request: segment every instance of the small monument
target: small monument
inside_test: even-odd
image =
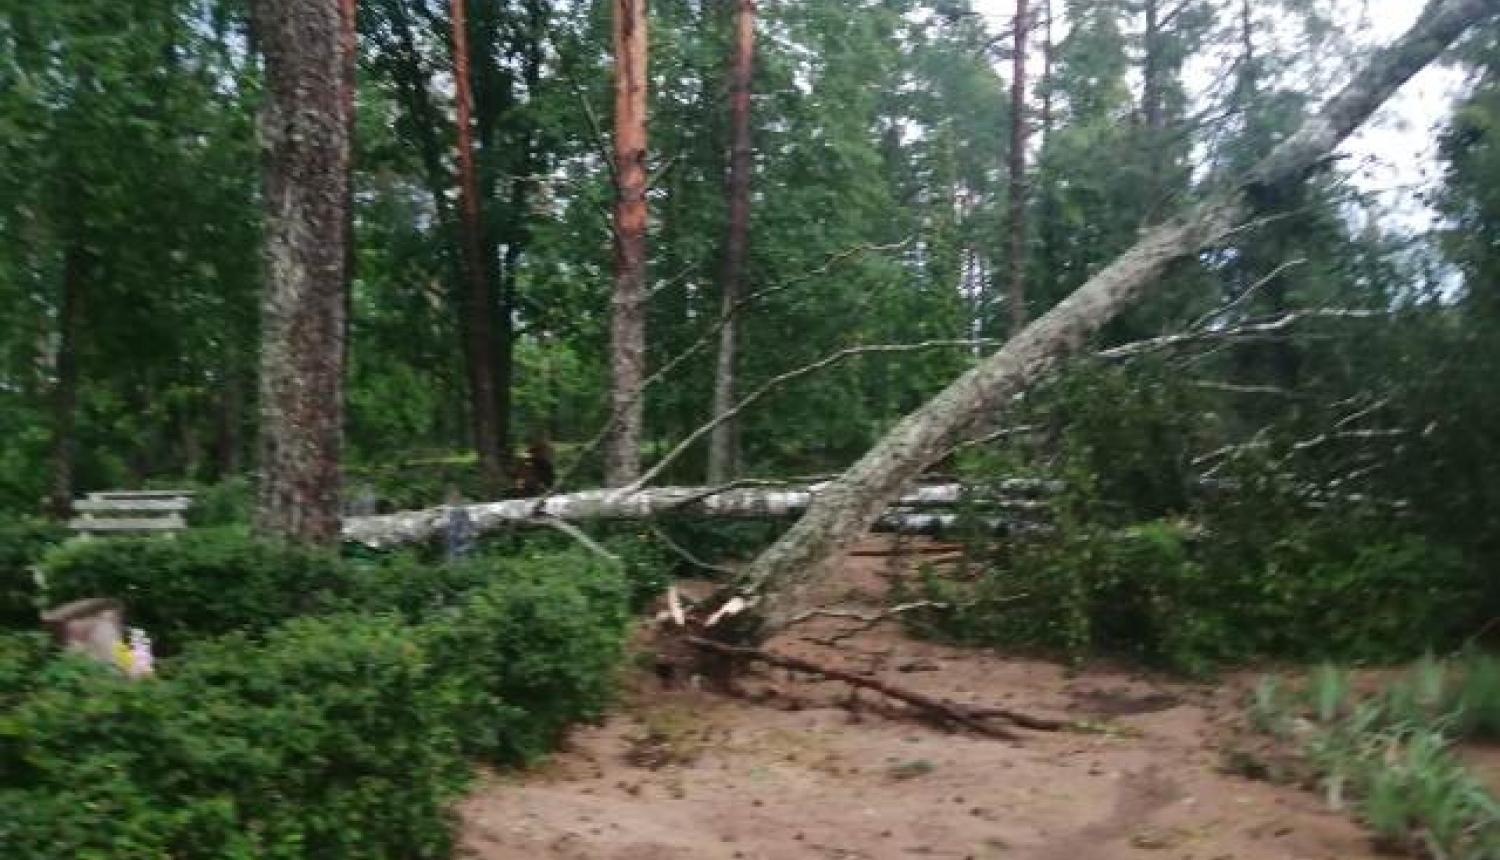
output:
[[[41,612],[41,620],[64,650],[83,654],[114,667],[134,678],[152,674],[153,660],[150,641],[142,630],[131,630],[127,641],[124,623],[124,607],[120,601],[109,598],[91,598],[72,602]]]

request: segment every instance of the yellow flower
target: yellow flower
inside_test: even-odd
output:
[[[134,657],[132,651],[122,639],[114,643],[113,650],[114,659],[121,669],[128,674],[132,671],[134,663]]]

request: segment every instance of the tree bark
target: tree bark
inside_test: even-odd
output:
[[[645,324],[647,193],[647,33],[646,0],[612,0],[612,29],[614,53],[614,160],[617,189],[614,216],[614,281],[611,306],[611,426],[605,454],[605,484],[616,487],[631,484],[640,473],[644,404],[640,395],[645,374]]]
[[[1162,42],[1160,0],[1145,0],[1145,15],[1144,53],[1142,67],[1142,109],[1149,187],[1147,193],[1147,222],[1155,221],[1157,207],[1161,205],[1165,184],[1165,154],[1162,150],[1165,114],[1163,83]]]
[[[241,468],[243,416],[244,407],[245,381],[235,365],[224,373],[218,399],[218,423],[215,445],[215,465],[217,477],[221,480],[238,474]]]
[[[1044,0],[1043,11],[1045,18],[1042,52],[1043,56],[1043,71],[1041,83],[1041,141],[1044,150],[1050,139],[1054,122],[1053,97],[1054,38],[1053,15],[1053,0]]]
[[[338,5],[287,0],[255,0],[252,7],[257,42],[266,59],[265,90],[259,125],[263,163],[265,284],[263,288],[259,460],[260,476],[255,521],[257,533],[302,543],[325,544],[338,541],[345,301],[348,284],[346,242],[350,147],[341,40],[341,13]]]
[[[558,520],[573,522],[641,520],[665,516],[691,516],[725,518],[765,518],[788,517],[801,513],[829,485],[817,484],[732,488],[670,487],[631,492],[596,490],[528,499],[514,499],[463,507],[478,534]],[[428,541],[442,534],[454,508],[439,508],[347,519],[344,531],[344,539],[378,548]],[[1047,481],[1019,479],[992,486],[997,498],[983,500],[988,508],[1015,513],[1032,513],[1045,510],[1045,497],[1058,491],[1061,485]],[[965,488],[958,484],[934,484],[914,489],[895,501],[890,508],[895,524],[915,522],[909,518],[919,511],[952,507],[965,500]]]
[[[1028,0],[1016,0],[1014,26],[1014,46],[1009,158],[1007,296],[1011,322],[1011,333],[1016,334],[1024,328],[1029,317],[1026,298],[1027,235],[1026,204],[1027,190],[1026,173],[1027,165],[1026,148],[1028,139],[1026,54],[1028,49],[1029,13]]]
[[[500,415],[493,358],[496,354],[495,323],[496,302],[484,259],[484,232],[472,137],[473,102],[467,20],[465,0],[450,0],[450,16],[457,131],[456,139],[459,186],[459,227],[465,283],[462,328],[465,345],[465,357],[470,393],[470,412],[474,446],[479,462],[482,486],[488,495],[498,495],[504,483],[500,446]]]
[[[721,324],[713,400],[713,415],[721,415],[733,408],[737,398],[740,324],[739,305],[744,288],[750,216],[750,186],[753,155],[751,128],[751,100],[753,79],[756,0],[735,0],[730,85],[731,152],[726,187],[728,222],[723,264]],[[716,427],[710,439],[707,472],[707,483],[719,484],[735,476],[739,466],[739,420],[733,417]]]
[[[971,369],[917,411],[907,416],[862,458],[813,500],[805,516],[745,570],[739,588],[760,598],[758,636],[769,636],[794,619],[806,590],[825,575],[830,560],[859,537],[908,483],[960,441],[979,420],[1000,417],[1011,401],[1134,300],[1147,293],[1168,265],[1222,239],[1248,216],[1271,203],[1286,187],[1299,182],[1400,87],[1474,24],[1497,13],[1492,0],[1433,0],[1412,29],[1395,44],[1375,54],[1344,90],[1311,116],[1302,127],[1253,169],[1246,182],[1185,212],[1177,219],[1145,232],[1137,243],[1053,309],[1020,332],[997,353]]]
[[[357,0],[339,0],[340,22],[340,38],[339,47],[342,60],[342,92],[346,132],[350,150],[349,180],[346,184],[346,199],[344,204],[345,226],[344,248],[346,272],[345,276],[343,334],[341,340],[344,351],[342,360],[345,367],[349,366],[350,339],[348,333],[353,317],[354,302],[353,287],[357,270],[357,258],[355,214],[355,193],[353,170],[355,157],[357,81],[358,73],[358,15]]]
[[[52,428],[51,453],[51,487],[47,505],[53,515],[65,519],[71,515],[77,457],[76,418],[79,375],[77,351],[79,330],[81,326],[80,301],[90,275],[90,267],[83,236],[71,236],[64,254],[57,314],[57,345],[54,361],[55,379],[51,393]]]

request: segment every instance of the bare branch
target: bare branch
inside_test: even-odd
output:
[[[1125,344],[1098,352],[1097,357],[1113,360],[1134,358],[1148,353],[1178,348],[1196,343],[1258,338],[1281,333],[1301,322],[1316,319],[1375,319],[1389,317],[1390,312],[1382,310],[1334,309],[1310,309],[1288,313],[1277,318],[1252,322],[1226,329],[1190,331]]]
[[[694,567],[712,572],[730,576],[736,575],[738,570],[704,561],[674,540],[662,529],[656,524],[648,521],[647,525],[652,534],[676,555]]]
[[[844,348],[815,362],[778,375],[741,400],[732,408],[717,415],[691,433],[680,443],[649,469],[634,483],[628,487],[627,491],[637,491],[647,486],[684,453],[718,426],[743,412],[747,408],[786,383],[806,376],[852,357],[862,355],[907,353],[939,349],[970,348],[977,346],[993,345],[996,341],[984,339],[971,340],[938,340],[909,344],[883,344]]]
[[[910,244],[914,239],[909,237],[897,243],[859,245],[835,253],[816,269],[793,277],[744,296],[693,343],[644,380],[634,398],[641,398],[655,385],[667,378],[678,368],[709,345],[717,342],[718,333],[732,320],[752,304],[766,297],[789,289],[827,273],[840,264],[859,254],[897,250]],[[571,466],[559,477],[554,486],[559,489],[568,486],[582,464],[594,453],[613,429],[612,416],[579,451]]]
[[[607,561],[615,566],[623,566],[623,562],[620,557],[610,552],[575,525],[559,518],[548,516],[535,517],[535,522],[561,532],[574,540],[593,554]]]
[[[1193,387],[1201,389],[1229,393],[1276,396],[1297,399],[1305,397],[1305,395],[1277,386],[1236,384],[1209,380],[1197,380],[1189,383]]]
[[[898,619],[904,614],[924,609],[948,609],[950,604],[924,600],[894,606],[879,612],[862,612],[856,609],[838,608],[821,608],[811,609],[799,614],[790,621],[788,628],[819,617],[856,621],[860,623],[844,629],[828,637],[803,637],[808,641],[827,647],[835,647],[847,640],[866,632],[883,623]]]
[[[1287,271],[1307,262],[1305,258],[1299,258],[1282,263],[1268,274],[1249,286],[1228,302],[1202,316],[1188,327],[1188,331],[1200,330],[1216,319],[1220,319],[1245,302],[1261,288],[1270,283]]]

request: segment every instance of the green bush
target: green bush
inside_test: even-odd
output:
[[[1075,528],[1014,545],[973,583],[928,582],[931,596],[953,608],[928,614],[921,621],[927,632],[977,644],[1060,652],[1076,660],[1098,653],[1122,654],[1176,670],[1199,674],[1221,663],[1255,658],[1332,659],[1390,662],[1453,646],[1477,626],[1476,613],[1482,610],[1471,569],[1455,552],[1412,536],[1375,537],[1326,518],[1316,517],[1260,545],[1235,534],[1227,523],[1199,538],[1178,522],[1157,521],[1123,529]]]
[[[48,548],[62,541],[66,536],[66,530],[60,525],[28,520],[0,520],[0,626],[33,628],[37,625],[41,599],[32,567]]]
[[[449,578],[488,583],[468,593],[460,604],[434,613],[424,628],[433,659],[455,678],[453,687],[466,697],[461,732],[470,753],[503,763],[527,763],[553,746],[569,723],[598,717],[609,700],[629,615],[629,589],[619,570],[579,550],[529,559],[523,563],[485,558],[449,565]]]
[[[189,525],[195,528],[246,525],[250,523],[253,506],[253,485],[247,477],[233,477],[197,490],[185,517]]]
[[[125,601],[131,625],[143,627],[169,652],[194,640],[236,631],[258,633],[288,618],[332,605],[353,587],[350,567],[332,553],[251,538],[233,529],[190,531],[169,539],[120,539],[71,542],[49,553],[41,565],[53,604],[88,597],[112,597]]]
[[[571,722],[597,717],[609,700],[629,614],[630,587],[621,568],[580,550],[513,557],[483,556],[433,567],[411,554],[353,564],[227,534],[206,533],[169,541],[89,542],[58,551],[48,565],[70,587],[120,594],[136,605],[135,620],[183,647],[160,662],[157,677],[131,683],[109,668],[74,657],[56,658],[43,635],[0,635],[0,841],[17,860],[77,858],[446,858],[451,846],[451,808],[476,756],[499,763],[530,762],[554,745]],[[329,587],[306,586],[315,574]],[[186,623],[167,613],[189,613]]]
[[[40,671],[51,655],[49,636],[39,632],[16,633],[0,631],[0,715],[23,695],[33,689],[39,678]]]
[[[451,840],[450,806],[466,774],[450,722],[454,698],[412,629],[392,619],[346,616],[295,620],[268,635],[263,646],[237,636],[195,647],[171,663],[160,678],[131,683],[103,667],[72,658],[55,661],[45,672],[45,684],[14,707],[0,725],[0,842],[16,860],[135,857],[207,858],[294,858],[447,857]]]

